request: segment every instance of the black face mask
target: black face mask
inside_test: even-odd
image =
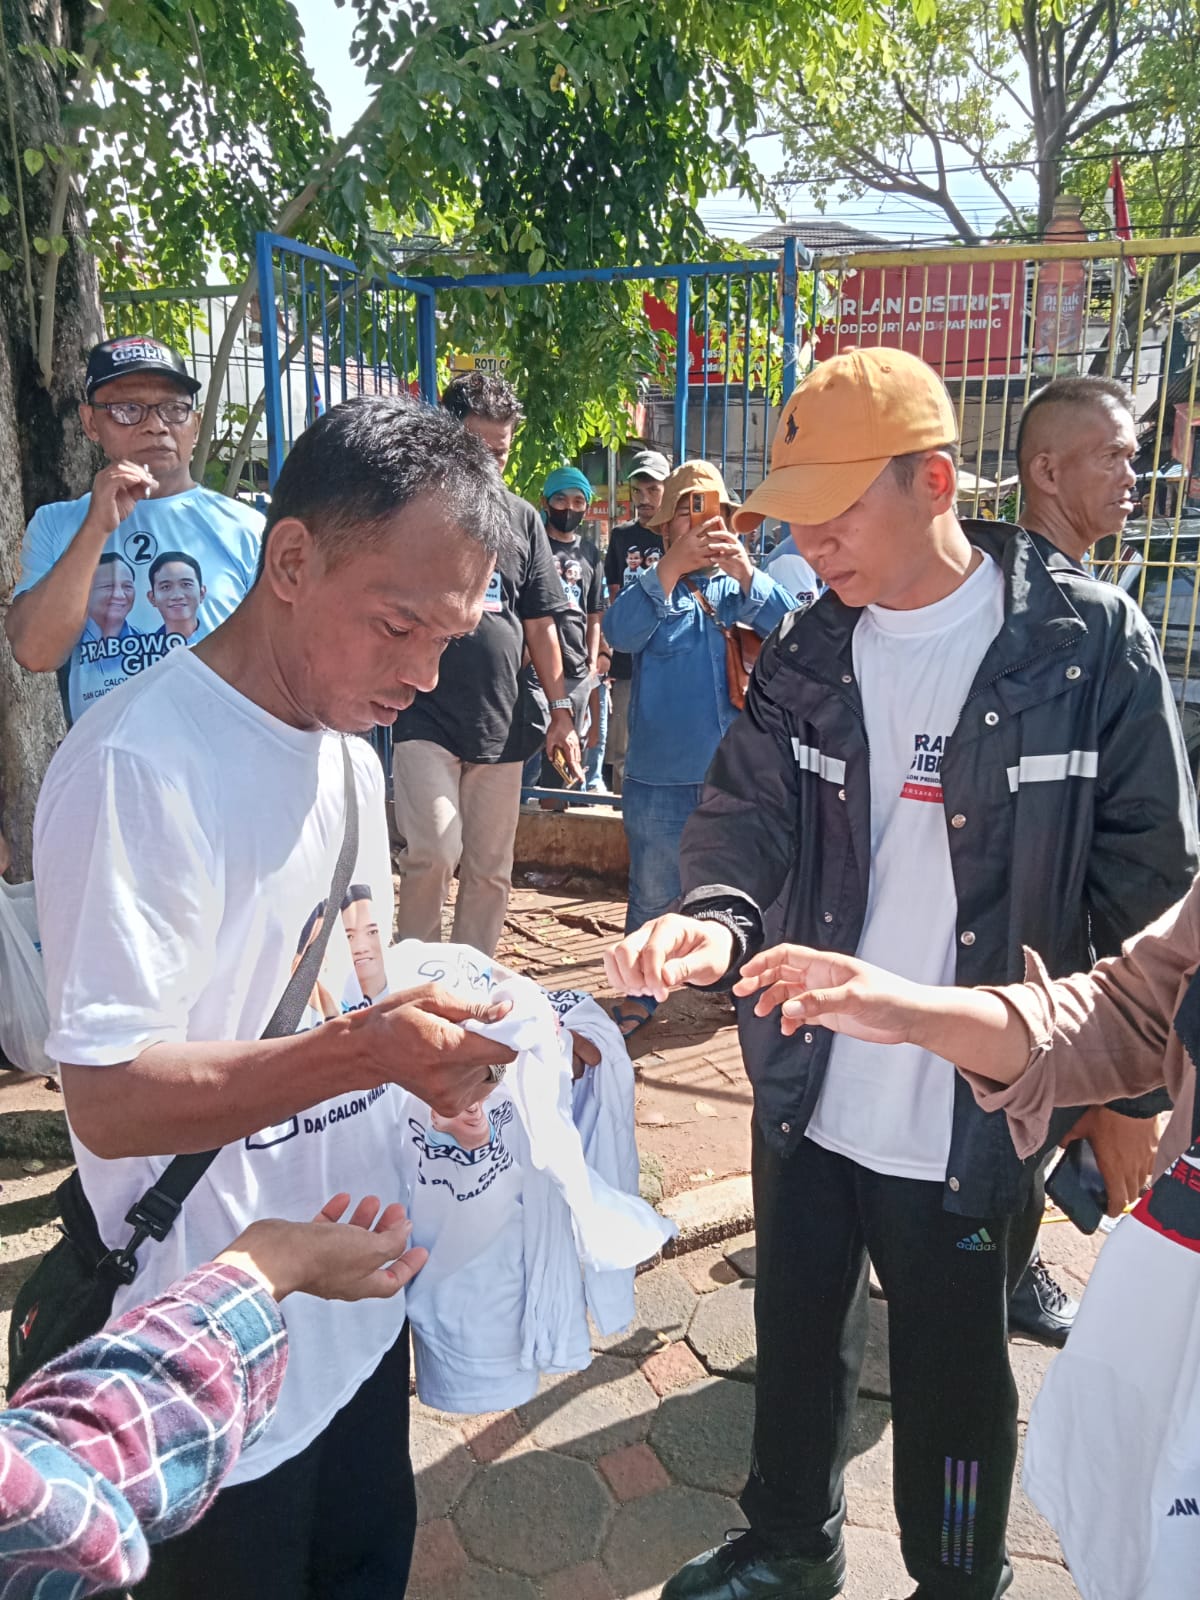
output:
[[[550,526],[560,533],[569,534],[574,532],[581,524],[585,515],[584,511],[548,506],[547,511],[547,519]]]

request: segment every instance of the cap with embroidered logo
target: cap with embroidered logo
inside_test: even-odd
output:
[[[182,357],[174,350],[150,336],[138,334],[120,337],[104,341],[93,348],[88,358],[85,381],[85,398],[89,403],[100,386],[121,377],[133,374],[152,374],[170,379],[182,389],[194,396],[202,385],[189,371]]]
[[[919,358],[903,350],[878,347],[846,351],[816,366],[796,388],[784,409],[773,441],[770,473],[732,518],[736,531],[750,531],[768,516],[799,525],[816,526],[844,514],[865,492],[894,457],[955,443],[958,437],[957,418],[940,376]]]

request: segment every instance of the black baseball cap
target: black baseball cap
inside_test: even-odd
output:
[[[85,382],[85,399],[90,402],[101,386],[119,377],[137,373],[149,373],[171,379],[190,394],[195,395],[201,387],[200,381],[193,377],[178,353],[158,340],[144,334],[135,334],[103,341],[93,348],[88,358]]]

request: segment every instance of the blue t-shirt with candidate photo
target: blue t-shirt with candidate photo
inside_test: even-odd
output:
[[[262,515],[244,504],[198,485],[179,494],[142,501],[108,538],[93,577],[84,629],[66,664],[68,713],[72,722],[110,690],[156,663],[170,650],[198,642],[233,611],[250,588],[256,571],[264,523]],[[21,575],[13,598],[33,588],[61,558],[86,518],[91,495],[40,507],[27,527],[22,552]]]

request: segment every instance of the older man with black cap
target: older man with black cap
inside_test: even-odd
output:
[[[194,482],[190,465],[199,427],[194,401],[200,386],[176,351],[146,335],[133,335],[103,341],[90,353],[79,414],[85,435],[103,450],[106,461],[86,496],[40,507],[29,524],[22,549],[21,571],[5,627],[16,660],[30,671],[61,671],[66,711],[71,722],[114,687],[137,675],[172,649],[197,642],[233,611],[254,581],[264,521],[259,512]],[[152,596],[151,570],[164,552],[204,573],[204,586],[187,631],[173,630]]]
[[[682,906],[627,937],[609,957],[610,978],[630,994],[729,983],[761,945],[785,941],[864,957],[920,982],[994,984],[1021,978],[1027,945],[1057,974],[1074,970],[1133,916],[1147,921],[1180,896],[1198,866],[1194,804],[1146,793],[1137,776],[1146,762],[1176,760],[1181,742],[1148,626],[1124,593],[1049,562],[1028,533],[988,522],[964,527],[956,517],[956,415],[938,375],[913,356],[884,348],[846,352],[816,367],[785,406],[767,479],[733,521],[744,527],[766,514],[783,518],[828,591],[809,611],[793,613],[762,651],[744,712],[724,737],[682,841]],[[1002,1119],[982,1112],[965,1084],[917,1046],[889,1049],[814,1026],[792,1037],[745,1005],[738,1024],[754,1092],[753,1171],[758,1249],[756,1415],[744,1534],[692,1562],[666,1584],[663,1600],[739,1600],[746,1595],[830,1600],[845,1584],[844,1475],[868,1326],[868,1254],[888,1298],[895,1493],[903,1557],[922,1600],[992,1600],[1013,1584],[1005,1537],[1017,1440],[1017,1400],[1006,1348],[1007,1241],[1030,1181]],[[1131,859],[1154,863],[1159,891],[1135,910],[1121,903]]]

